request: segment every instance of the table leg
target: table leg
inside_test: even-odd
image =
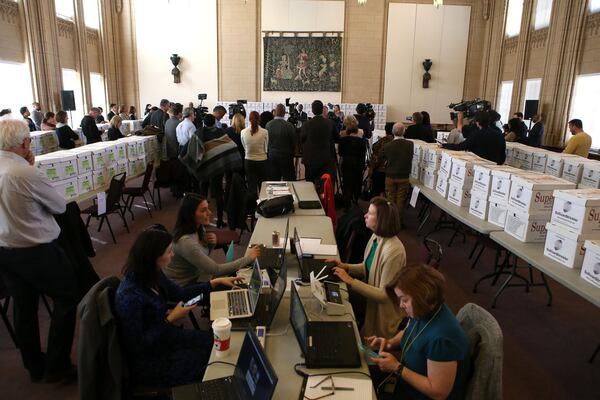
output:
[[[598,344],[598,345],[594,351],[592,355],[588,361],[589,363],[593,363],[595,359],[595,358],[600,351],[600,344]]]
[[[551,306],[553,298],[551,290],[549,286],[546,278],[544,273],[540,271],[541,279],[542,277],[543,284],[547,292],[548,296],[548,301],[547,306]]]

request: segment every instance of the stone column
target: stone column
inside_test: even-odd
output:
[[[83,115],[87,114],[88,109],[92,106],[90,82],[90,73],[89,69],[86,39],[87,32],[84,19],[83,2],[82,0],[73,0],[74,6],[75,35],[77,52],[77,71],[79,75],[82,92],[83,110]]]
[[[511,100],[511,114],[518,111],[522,111],[521,106],[524,95],[522,90],[527,63],[527,55],[529,48],[528,44],[530,39],[532,29],[532,13],[534,2],[534,0],[525,0],[524,2],[521,22],[520,33],[518,40],[514,70],[513,88]],[[506,122],[511,118],[507,115]]]

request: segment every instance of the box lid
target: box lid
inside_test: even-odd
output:
[[[561,161],[566,159],[569,158],[584,158],[574,154],[557,153],[551,152],[548,155],[548,160],[553,159]]]
[[[508,214],[513,216],[521,220],[525,220],[530,221],[534,220],[537,221],[543,221],[548,222],[550,219],[550,214],[546,213],[543,214],[537,213],[532,214],[525,212],[515,210],[512,206],[510,209],[507,205],[508,213]]]
[[[584,171],[593,170],[600,170],[600,162],[599,162],[595,160],[588,160],[584,165]]]
[[[516,175],[510,178],[516,183],[520,184],[532,190],[543,190],[564,189],[568,189],[575,188],[576,184],[566,181],[566,180],[549,175],[541,174],[528,174],[526,175]]]
[[[554,197],[572,202],[572,203],[583,206],[593,206],[600,205],[600,189],[590,188],[586,188],[584,189],[560,189],[553,192]]]
[[[600,254],[600,239],[596,239],[592,240],[589,239],[584,241],[584,249],[585,247],[586,251],[591,251]]]
[[[73,161],[76,159],[76,155],[61,151],[56,152],[49,153],[42,155],[36,156],[35,159],[36,163],[44,164],[62,162]]]
[[[517,168],[506,165],[500,166],[495,166],[491,165],[486,168],[490,168],[492,176],[498,176],[506,178],[510,178],[513,174],[520,174],[524,173],[524,171]]]
[[[580,234],[576,232],[572,231],[561,225],[549,222],[545,225],[547,230],[566,237],[572,240],[577,241],[582,241],[590,239],[598,238],[598,233],[594,233]]]

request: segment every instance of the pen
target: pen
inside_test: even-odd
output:
[[[344,391],[354,391],[354,388],[350,387],[342,387],[334,386],[336,387],[328,386],[325,386],[321,387],[321,390],[325,390]]]

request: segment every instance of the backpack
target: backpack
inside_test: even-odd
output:
[[[256,210],[262,217],[269,218],[284,215],[290,212],[294,211],[293,199],[293,195],[285,195],[261,201],[257,206]]]

